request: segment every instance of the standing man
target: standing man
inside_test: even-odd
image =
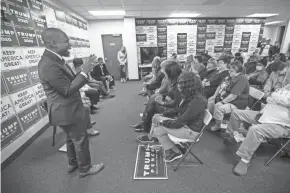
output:
[[[69,174],[79,168],[79,176],[84,177],[88,175],[92,175],[97,173],[104,168],[104,164],[102,163],[98,165],[91,165],[91,160],[89,148],[89,143],[86,125],[85,109],[80,96],[79,89],[83,87],[87,82],[88,74],[93,68],[92,62],[95,60],[95,56],[91,56],[83,65],[83,71],[74,77],[73,73],[65,62],[65,60],[61,57],[68,57],[70,54],[71,45],[70,45],[68,36],[62,31],[56,28],[47,28],[42,33],[42,39],[46,48],[40,61],[39,62],[38,67],[39,77],[47,98],[49,121],[52,126],[58,126],[66,133],[67,137],[66,143],[67,147],[68,167]]]

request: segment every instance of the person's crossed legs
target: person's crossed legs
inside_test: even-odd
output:
[[[216,105],[219,103],[215,104],[213,112],[213,117],[215,120],[215,124],[211,129],[211,131],[216,131],[220,130],[222,121],[223,121],[224,117],[224,115],[230,113],[235,109],[237,109],[238,108],[234,105],[230,103],[225,104],[221,105]]]

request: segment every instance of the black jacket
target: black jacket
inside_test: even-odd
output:
[[[92,73],[91,71],[91,75],[94,79],[99,80],[100,80],[101,77],[105,76],[110,75],[110,74],[105,64],[103,64],[103,72],[100,65],[98,65],[94,67]]]

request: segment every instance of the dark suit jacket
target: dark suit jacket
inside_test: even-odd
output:
[[[79,91],[79,89],[87,83],[87,78],[80,74],[76,75],[71,71],[65,68],[65,61],[60,59],[59,57],[47,50],[46,49],[44,53],[38,64],[38,70],[40,81],[47,97],[47,103],[49,119],[51,125],[56,126],[68,125],[73,124],[77,122],[85,120],[85,112],[84,108]]]
[[[101,80],[99,79],[103,76],[111,75],[110,74],[105,64],[103,64],[103,74],[100,66],[101,65],[98,65],[94,67],[92,73],[91,71],[91,75],[94,79],[99,80]]]

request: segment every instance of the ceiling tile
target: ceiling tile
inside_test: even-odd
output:
[[[141,4],[142,6],[142,2],[147,0],[123,0],[123,2],[125,6],[128,5],[137,5]]]
[[[109,5],[118,5],[116,6],[122,5],[122,1],[120,0],[98,0],[100,4],[104,6]]]
[[[182,1],[174,0],[144,0],[143,4],[146,5],[165,5],[169,4],[176,5],[180,5]]]
[[[157,15],[158,11],[142,11],[141,13],[143,17],[153,17]]]

